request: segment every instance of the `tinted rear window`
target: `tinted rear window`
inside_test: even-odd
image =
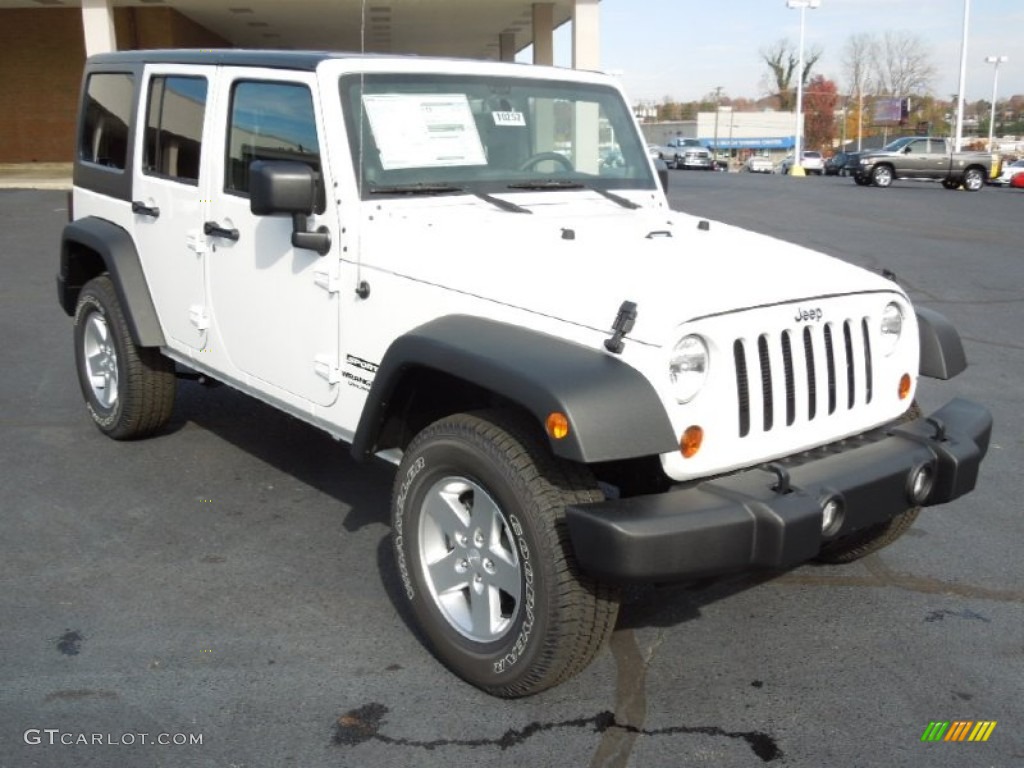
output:
[[[79,143],[79,158],[84,162],[121,170],[125,169],[128,152],[128,137],[134,88],[133,75],[122,73],[93,74],[88,79],[83,110],[84,116]]]

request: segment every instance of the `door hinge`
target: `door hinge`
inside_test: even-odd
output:
[[[198,255],[206,254],[208,248],[207,238],[201,234],[199,230],[189,230],[186,235],[186,239],[187,247]]]
[[[339,383],[341,379],[341,373],[335,358],[327,355],[317,355],[314,359],[314,370],[316,374],[332,385]]]
[[[205,310],[205,306],[195,305],[189,308],[189,320],[199,331],[203,331],[207,330],[210,324],[210,319]]]
[[[340,292],[340,271],[338,265],[334,264],[323,270],[317,270],[313,272],[314,281],[317,286],[322,288],[330,294]]]

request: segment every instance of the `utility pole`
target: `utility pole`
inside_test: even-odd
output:
[[[715,109],[714,132],[714,138],[713,142],[714,146],[714,161],[717,165],[718,153],[718,141],[719,115],[721,95],[723,89],[722,85],[715,88]]]

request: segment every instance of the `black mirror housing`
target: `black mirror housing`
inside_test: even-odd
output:
[[[667,193],[669,184],[669,175],[667,163],[661,158],[657,158],[653,160],[656,172],[656,173],[662,188],[663,192]]]
[[[315,172],[307,164],[293,161],[255,161],[250,164],[250,210],[255,215],[293,214],[311,215],[315,210],[317,191],[317,180]]]

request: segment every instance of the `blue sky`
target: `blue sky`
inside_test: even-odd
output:
[[[630,98],[660,101],[667,95],[681,101],[697,99],[719,86],[732,97],[756,97],[764,95],[763,78],[766,70],[758,51],[782,38],[798,41],[800,12],[788,9],[784,0],[601,0],[601,56],[603,69],[620,72]],[[851,35],[864,32],[880,36],[887,30],[910,32],[922,39],[929,48],[938,73],[931,92],[945,99],[957,91],[965,0],[822,0],[819,9],[806,11],[806,45],[817,45],[825,51],[816,71],[843,85],[842,48]],[[970,0],[966,98],[970,101],[991,98],[994,67],[983,60],[990,55],[1009,55],[1009,60],[999,70],[999,98],[1024,91],[1024,0]],[[567,25],[555,35],[556,64],[569,65],[571,49]]]

